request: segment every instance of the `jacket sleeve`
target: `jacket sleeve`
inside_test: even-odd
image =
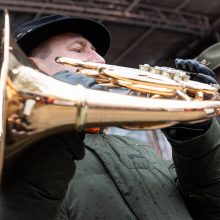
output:
[[[220,128],[219,124],[216,119],[214,119],[209,129],[203,134],[195,137],[188,140],[183,141],[179,141],[172,139],[168,137],[173,149],[173,158],[177,174],[177,184],[189,210],[193,219],[206,220],[215,220],[220,219]]]
[[[74,131],[70,132],[67,132],[47,137],[35,143],[26,150],[10,169],[5,170],[4,175],[2,179],[0,193],[0,220],[49,220],[56,219],[57,211],[59,208],[65,195],[69,182],[73,176],[75,171],[75,167],[74,160],[82,159],[85,153],[84,150],[84,145],[81,136]]]

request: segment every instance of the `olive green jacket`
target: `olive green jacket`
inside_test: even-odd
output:
[[[59,219],[66,220],[93,220],[97,219],[104,220],[133,220],[137,219],[146,220],[177,220],[200,219],[215,220],[220,219],[220,133],[219,124],[214,120],[209,130],[202,136],[183,142],[170,141],[173,147],[173,156],[178,176],[178,181],[176,181],[176,176],[171,167],[169,162],[163,160],[157,157],[153,150],[139,141],[126,137],[103,135],[87,135],[85,141],[87,146],[86,157],[82,160],[77,162],[77,167],[76,174],[70,183],[65,199],[59,213]]]

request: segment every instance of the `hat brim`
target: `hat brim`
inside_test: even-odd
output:
[[[93,20],[81,18],[76,18],[70,17],[72,18],[66,18],[62,20],[50,22],[41,26],[31,30],[23,35],[17,42],[21,48],[27,55],[38,45],[45,40],[53,36],[67,32],[77,33],[81,35],[90,41],[100,55],[103,56],[105,55],[109,47],[110,43],[110,35],[107,29],[101,24]]]

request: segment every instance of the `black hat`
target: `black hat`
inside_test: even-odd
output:
[[[45,40],[53,36],[67,32],[77,33],[81,35],[91,42],[96,49],[97,53],[103,56],[105,55],[109,47],[110,43],[110,36],[109,32],[106,27],[96,21],[84,18],[59,15],[50,15],[52,16],[47,16],[34,20],[28,22],[23,24],[16,29],[14,33],[14,37],[18,44],[27,56],[36,46]]]

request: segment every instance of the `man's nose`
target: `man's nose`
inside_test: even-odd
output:
[[[90,53],[90,56],[89,56],[87,61],[99,63],[103,63],[104,64],[105,63],[105,59],[95,51],[93,49]]]

